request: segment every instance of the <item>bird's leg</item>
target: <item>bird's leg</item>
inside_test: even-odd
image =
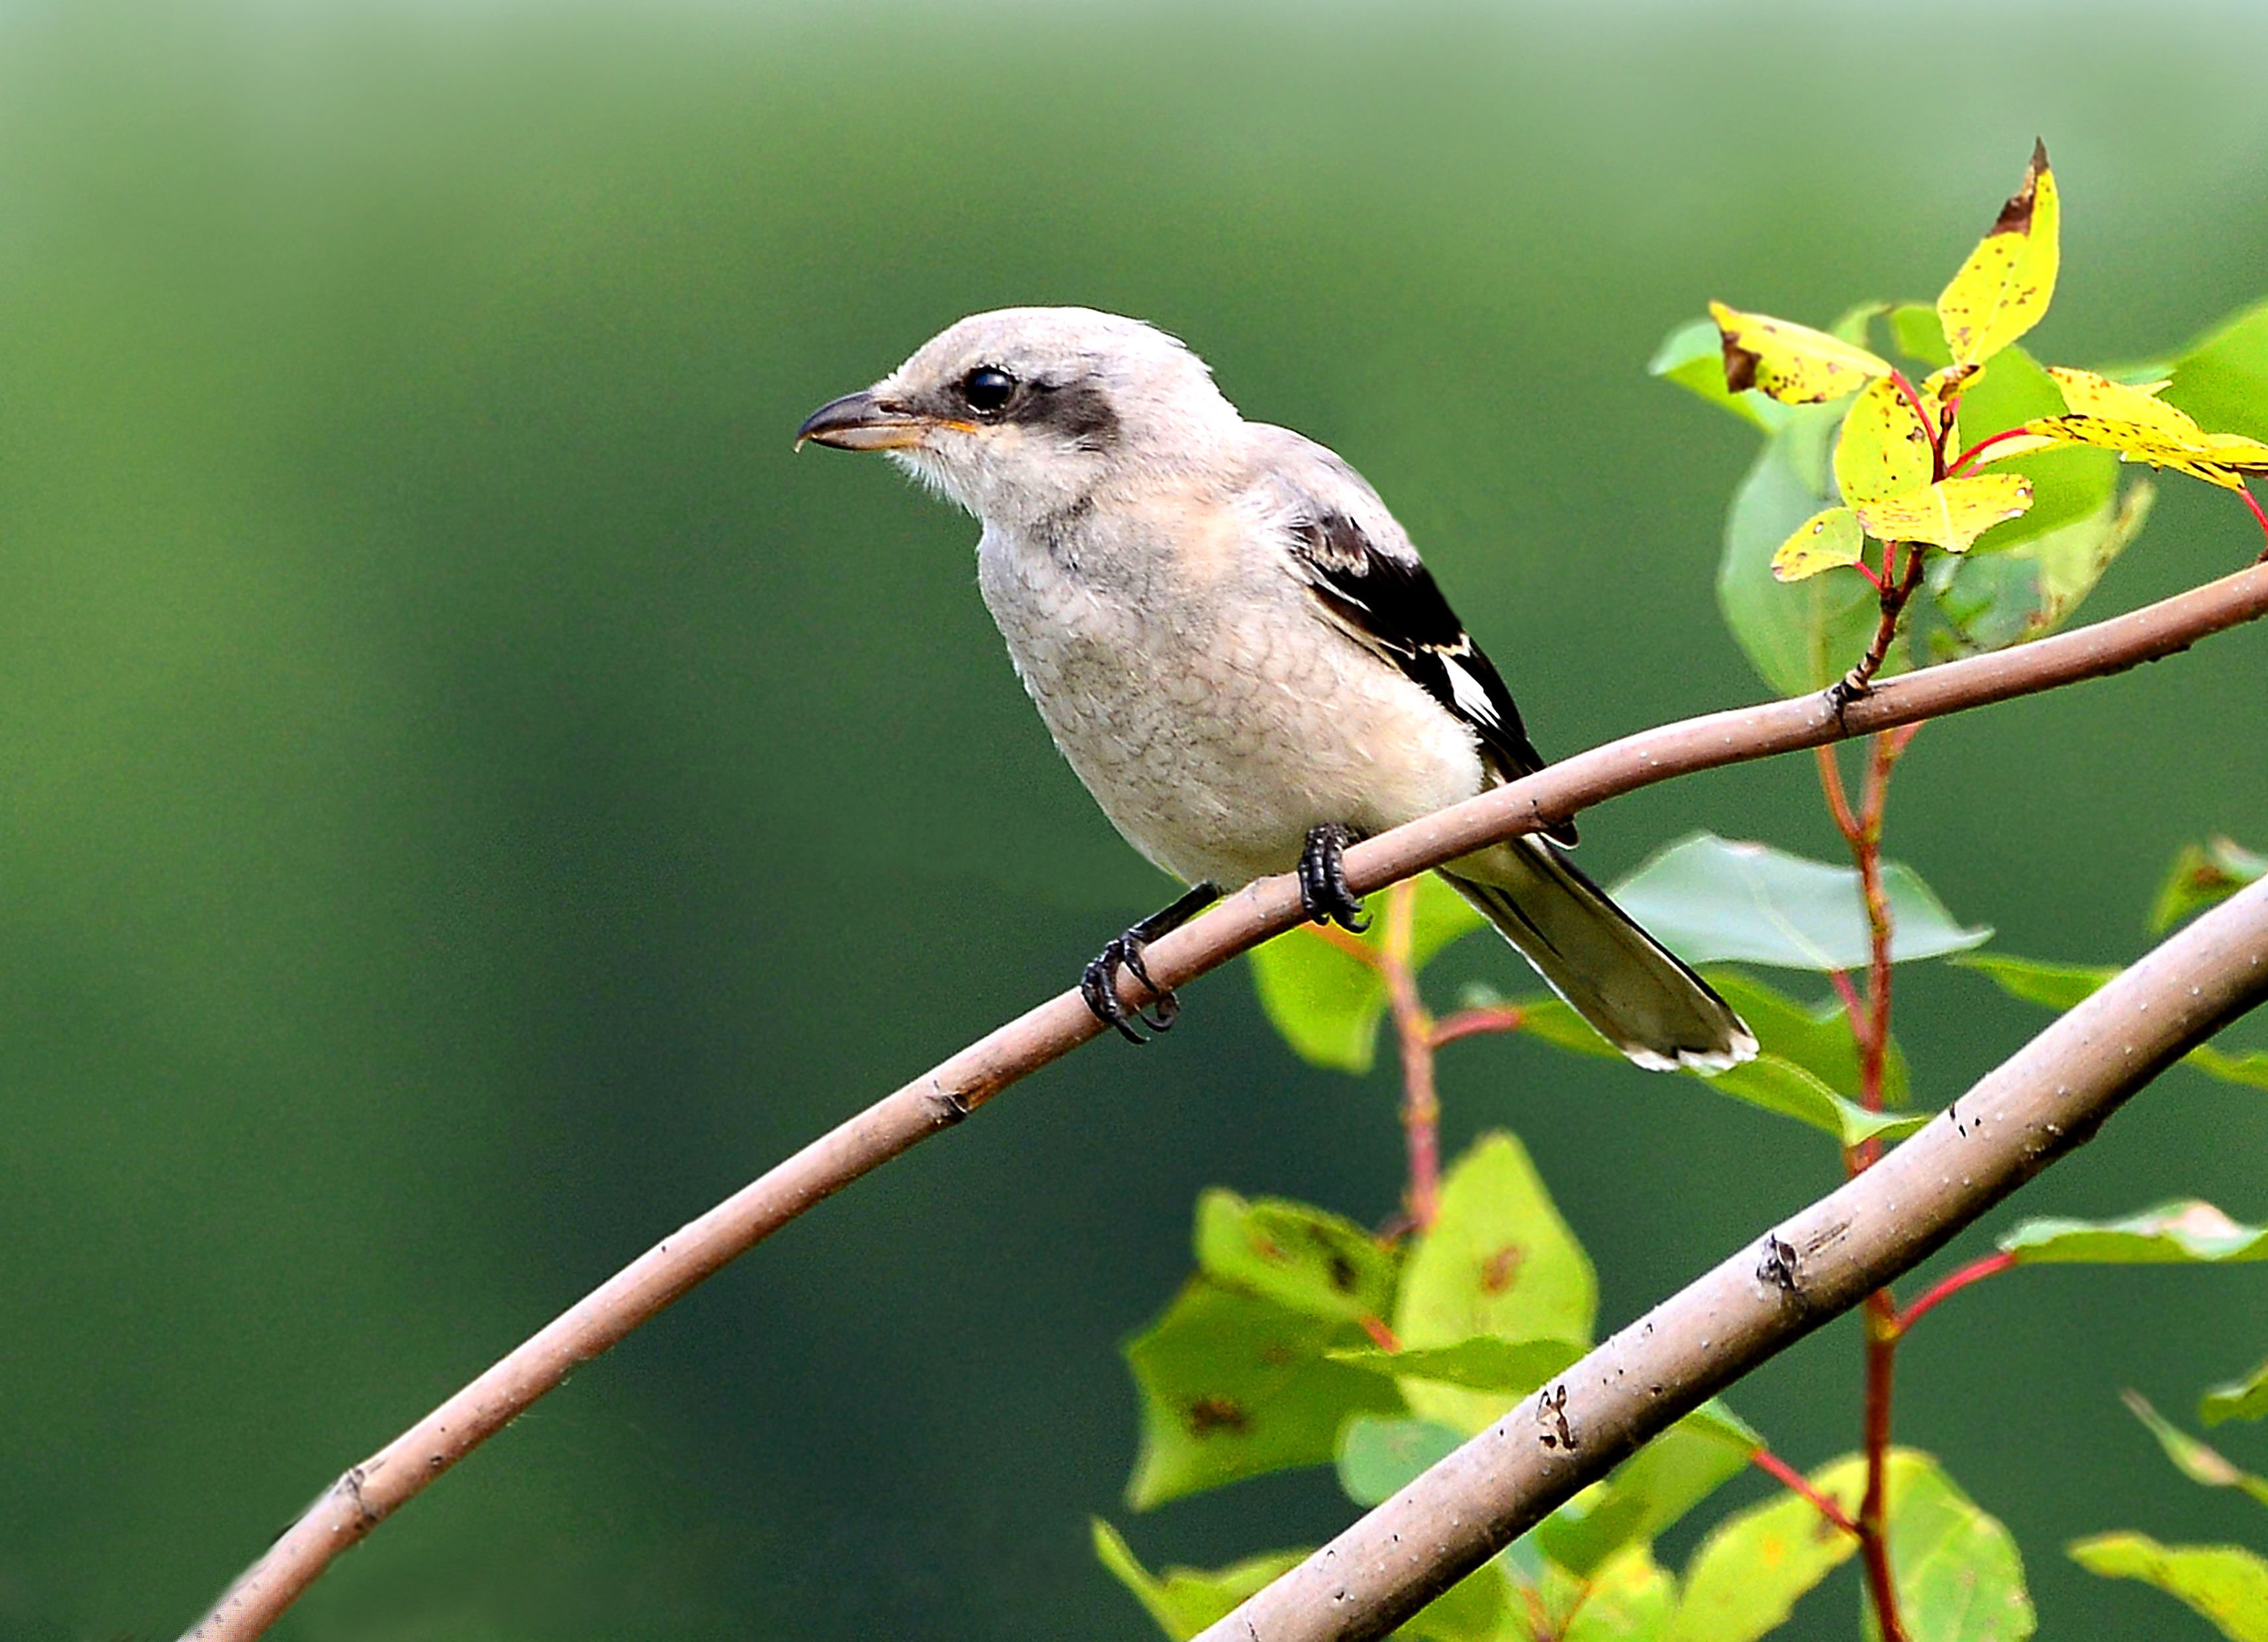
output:
[[[1359,898],[1352,894],[1346,881],[1343,863],[1344,850],[1361,836],[1352,828],[1338,823],[1327,823],[1310,829],[1296,869],[1303,909],[1312,922],[1324,925],[1335,920],[1351,932],[1360,933],[1370,925]]]
[[[1152,993],[1153,1014],[1137,1008],[1132,1018],[1159,1033],[1170,1029],[1178,1015],[1178,999],[1172,991],[1158,987],[1147,972],[1143,955],[1146,945],[1182,924],[1219,897],[1217,886],[1203,881],[1170,905],[1137,923],[1108,944],[1083,972],[1079,989],[1084,1002],[1099,1020],[1113,1027],[1133,1044],[1147,1042],[1131,1023],[1117,993],[1117,973],[1123,968]]]

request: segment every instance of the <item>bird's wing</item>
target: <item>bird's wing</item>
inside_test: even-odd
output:
[[[1281,453],[1297,460],[1278,465],[1274,476],[1288,501],[1286,527],[1291,560],[1324,614],[1349,636],[1410,678],[1475,733],[1485,763],[1499,780],[1510,781],[1545,767],[1502,677],[1454,613],[1424,563],[1366,482],[1325,448],[1301,439]],[[1571,821],[1544,834],[1557,843],[1573,844],[1577,831]]]

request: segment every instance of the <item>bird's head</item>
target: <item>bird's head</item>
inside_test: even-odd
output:
[[[1204,363],[1175,339],[1143,322],[1081,308],[1020,308],[976,314],[948,327],[873,387],[831,401],[806,419],[796,438],[851,450],[881,450],[985,521],[1012,526],[1039,523],[1083,503],[1112,483],[1195,471],[1217,460],[1239,424],[1237,413],[1214,386]]]

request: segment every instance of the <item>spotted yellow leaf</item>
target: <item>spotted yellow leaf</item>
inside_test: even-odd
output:
[[[2241,490],[2245,474],[2268,474],[2268,445],[2242,435],[2206,432],[2189,415],[2155,397],[2165,382],[2134,387],[2115,382],[2095,373],[2066,367],[2050,367],[2071,414],[2026,422],[2020,436],[1995,444],[1984,460],[1996,460],[2056,444],[2089,445],[2117,451],[2124,460],[2171,468],[2224,488]]]
[[[1933,433],[1900,386],[1887,378],[1877,378],[1862,389],[1844,417],[1833,458],[1834,475],[1845,503],[1852,504],[1879,500],[1927,488],[1933,479],[1935,460]],[[1924,410],[1941,417],[1941,408],[1924,401]]]
[[[1986,529],[2024,512],[2032,504],[2032,482],[2020,475],[1996,473],[1948,479],[1915,493],[1857,505],[1852,510],[1866,533],[1881,540],[1925,542],[1955,552],[1965,551]]]
[[[1822,510],[1797,528],[1777,550],[1770,566],[1775,578],[1785,583],[1802,580],[1825,571],[1858,563],[1864,549],[1865,536],[1852,509],[1839,506]]]
[[[1791,404],[1814,403],[1843,397],[1859,390],[1868,380],[1890,374],[1892,366],[1872,352],[1829,334],[1781,320],[1734,310],[1720,302],[1712,302],[1709,309],[1720,332],[1727,386],[1734,394],[1753,387],[1774,399]]]
[[[1955,366],[1980,364],[2022,336],[2045,314],[2052,297],[2058,267],[2059,202],[2043,144],[2037,143],[2020,190],[2006,202],[1991,229],[1940,296],[1936,309]]]

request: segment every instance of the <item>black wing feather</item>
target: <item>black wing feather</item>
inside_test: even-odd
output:
[[[1476,733],[1486,762],[1507,782],[1542,769],[1545,762],[1530,741],[1513,697],[1497,669],[1464,630],[1421,560],[1380,552],[1353,519],[1336,511],[1319,511],[1292,524],[1293,542],[1317,600],[1366,646],[1390,661]],[[1547,830],[1544,836],[1565,845],[1577,842],[1572,821]]]

